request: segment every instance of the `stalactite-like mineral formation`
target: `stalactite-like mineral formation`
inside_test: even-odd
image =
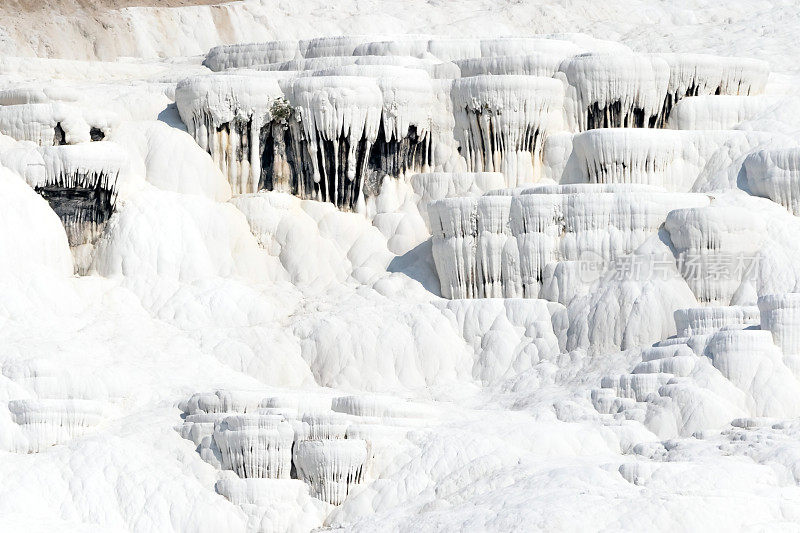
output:
[[[502,172],[512,185],[535,182],[541,174],[541,149],[550,129],[559,127],[563,98],[563,85],[557,80],[550,78],[516,75],[483,75],[455,80],[451,91],[456,121],[456,138],[461,144],[461,154],[465,157],[469,171]]]
[[[312,494],[326,502],[336,505],[340,505],[354,486],[362,483],[367,455],[367,448],[365,440],[355,439],[330,439],[326,440],[308,440],[299,442],[294,453],[294,458],[297,468],[299,477],[310,484]]]
[[[662,59],[651,56],[632,54],[603,54],[589,53],[575,56],[564,61],[560,68],[572,88],[568,95],[575,101],[573,118],[577,131],[584,131],[597,128],[622,127],[653,127],[657,125],[669,79],[669,65]]]

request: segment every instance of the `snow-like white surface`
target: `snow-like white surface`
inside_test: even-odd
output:
[[[309,531],[325,526],[348,531],[695,530],[793,530],[800,524],[800,402],[800,102],[793,93],[800,79],[793,51],[800,34],[796,5],[792,2],[596,2],[424,2],[280,2],[251,0],[211,5],[54,4],[31,10],[16,1],[1,8],[0,73],[0,531]],[[102,191],[91,187],[42,190],[65,176],[113,175],[114,213],[78,244],[62,212],[95,201]]]
[[[542,172],[540,163],[542,146],[546,141],[549,131],[560,129],[564,92],[564,86],[556,79],[532,76],[498,75],[485,75],[462,78],[454,81],[451,93],[456,121],[455,132],[470,171],[503,172],[509,187],[537,181]]]

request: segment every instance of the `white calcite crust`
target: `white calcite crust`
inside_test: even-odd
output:
[[[717,305],[729,305],[744,278],[751,276],[757,252],[762,244],[759,237],[766,231],[764,220],[747,209],[730,206],[708,206],[703,207],[675,209],[666,218],[665,227],[678,254],[677,259],[681,273],[700,302]]]
[[[456,120],[456,137],[460,143],[470,171],[502,172],[510,182],[510,186],[537,181],[541,173],[541,150],[549,132],[561,128],[561,110],[563,99],[563,86],[558,80],[542,77],[515,75],[486,75],[459,79],[454,81],[451,93]]]
[[[566,39],[550,38],[508,37],[501,38],[483,39],[480,43],[481,52],[480,57],[497,57],[521,55],[536,53],[551,53],[567,55],[572,55],[587,51],[586,49]]]
[[[346,396],[333,399],[332,408],[335,411],[363,417],[392,418],[423,418],[429,415],[431,410],[424,405],[400,400],[394,397],[368,396]]]
[[[752,194],[768,198],[782,205],[795,215],[800,215],[800,147],[795,148],[773,149],[762,149],[747,156],[744,163],[749,187]]]
[[[66,443],[78,436],[82,435],[103,421],[107,408],[100,402],[89,400],[67,399],[28,399],[24,400],[13,400],[8,403],[8,410],[13,421],[19,428],[23,438],[16,451],[24,453],[34,453],[43,451],[52,446]]]
[[[291,425],[280,415],[238,414],[226,417],[216,424],[213,435],[214,440],[222,455],[222,468],[233,470],[241,478],[265,478],[288,479],[290,475],[292,446],[294,439],[294,431]]]
[[[747,58],[724,57],[700,54],[673,54],[657,55],[668,63],[670,72],[669,81],[662,111],[661,122],[667,121],[673,107],[683,98],[706,95],[753,95],[762,94],[766,87],[770,68],[766,62]]]
[[[0,2],[0,479],[0,531],[336,531],[795,530],[800,520],[799,338],[800,249],[796,178],[800,112],[796,50],[798,13],[791,3],[628,2],[475,0],[455,7],[449,2],[215,2],[196,0],[63,2]],[[77,213],[97,227],[71,229],[70,213]]]
[[[454,61],[459,68],[462,77],[466,77],[490,74],[497,75],[524,75],[544,77],[552,77],[558,72],[561,62],[568,56],[556,53],[538,53],[529,53],[525,55],[506,55],[482,57],[476,57]]]
[[[90,127],[79,108],[60,102],[35,103],[0,106],[0,133],[10,136],[18,140],[28,140],[43,146],[51,146],[55,144],[74,144],[80,142],[88,141],[90,137]]]
[[[203,64],[213,71],[221,71],[233,68],[280,62],[294,59],[300,55],[300,49],[297,41],[272,41],[261,43],[249,43],[219,46],[210,49]]]
[[[634,54],[588,53],[575,56],[564,61],[560,68],[572,89],[567,95],[573,100],[574,109],[571,115],[574,126],[578,131],[607,127],[654,127],[657,123],[670,75],[668,63],[658,57]]]
[[[573,137],[573,152],[578,160],[585,183],[639,183],[672,189],[683,180],[673,169],[681,159],[683,139],[679,133],[661,130],[650,130],[627,128],[593,129]],[[688,186],[681,189],[688,190]]]
[[[691,203],[700,207],[708,203],[708,197],[700,195],[643,191],[595,192],[589,186],[577,193],[567,189],[541,187],[526,190],[512,196],[489,195],[478,198],[457,198],[440,200],[432,203],[429,209],[433,239],[433,252],[444,296],[454,298],[491,297],[539,297],[547,266],[566,261],[582,261],[581,267],[602,272],[618,257],[632,252],[649,237],[657,232],[671,210]]]
[[[248,413],[256,411],[261,406],[265,393],[260,391],[218,390],[212,393],[197,393],[193,395],[181,406],[184,412],[189,415],[201,414],[230,413],[238,412],[241,413]]]
[[[757,301],[761,319],[760,323],[761,329],[769,331],[772,335],[774,343],[783,351],[783,360],[792,370],[796,376],[800,376],[800,293],[787,293],[783,294],[773,294],[761,296]]]
[[[732,327],[737,326],[744,328],[761,323],[761,314],[758,307],[752,306],[725,306],[721,307],[700,307],[681,309],[676,310],[674,314],[678,337],[687,337],[708,334],[725,327]]]
[[[309,483],[313,495],[333,505],[340,505],[354,487],[363,481],[364,468],[367,458],[367,449],[365,441],[357,439],[329,439],[325,440],[308,440],[299,442],[294,452],[294,460],[297,466],[299,477]]]
[[[301,533],[312,529],[323,520],[326,513],[326,505],[310,496],[308,486],[302,480],[254,478],[241,479],[234,476],[226,476],[215,483],[216,492],[244,511],[248,518],[246,530],[253,531]]]
[[[178,109],[185,124],[200,146],[210,154],[230,183],[233,192],[238,194],[258,191],[261,179],[261,151],[260,147],[261,129],[272,120],[271,112],[276,102],[280,102],[283,96],[277,80],[268,76],[245,76],[214,75],[189,78],[180,82],[177,87],[175,96]]]
[[[753,119],[782,105],[781,99],[773,96],[765,95],[748,96],[734,95],[707,95],[680,100],[672,109],[665,125],[666,128],[685,130],[709,130],[732,129],[739,124]]]
[[[670,341],[663,341],[654,347],[641,350],[641,361],[630,374],[603,378],[601,388],[592,391],[592,401],[600,412],[643,422],[661,437],[692,434],[704,428],[728,424],[750,425],[749,418],[794,416],[797,408],[792,396],[800,385],[781,350],[773,342],[770,333],[751,325],[754,312],[752,308],[732,306],[681,310],[675,314],[680,336]],[[695,323],[687,329],[686,319]],[[738,423],[730,417],[742,417]]]
[[[394,66],[424,70],[433,78],[452,79],[460,76],[459,66],[451,62],[443,62],[430,57],[421,58],[406,56],[328,56],[298,59],[282,62],[256,66],[254,70],[285,72],[289,78],[303,71],[314,71],[349,65],[377,65]]]
[[[612,183],[640,183],[654,185],[678,192],[735,188],[742,163],[752,159],[751,152],[766,143],[793,143],[789,138],[758,131],[724,130],[703,131],[655,129],[610,128],[593,130],[574,135],[571,139],[571,152],[560,174],[561,182]]]

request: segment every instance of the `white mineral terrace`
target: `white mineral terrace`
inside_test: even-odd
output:
[[[0,1],[0,515],[0,531],[242,532],[795,531],[800,523],[800,84],[800,15],[796,1],[508,0],[370,2],[161,0]]]
[[[579,45],[560,39],[501,39],[489,40],[408,38],[397,41],[371,41],[366,37],[316,40],[292,44],[286,41],[217,47],[209,52],[205,63],[218,73],[180,81],[177,94],[178,109],[199,144],[211,154],[237,194],[272,189],[336,204],[340,208],[366,212],[370,196],[379,195],[384,177],[400,179],[415,172],[448,171],[464,166],[470,172],[503,172],[510,187],[550,178],[570,182],[576,169],[562,167],[567,158],[547,154],[572,144],[564,134],[590,130],[590,135],[575,135],[577,157],[584,159],[590,182],[606,180],[653,183],[675,190],[689,190],[708,161],[736,132],[669,134],[591,134],[595,128],[648,128],[727,129],[763,104],[744,105],[739,95],[757,95],[764,91],[768,67],[759,61],[690,54],[647,55],[610,49],[599,41]],[[690,97],[717,98],[698,111],[681,103]],[[376,83],[381,94],[381,113],[371,110],[378,105]],[[341,75],[360,78],[341,82]]]

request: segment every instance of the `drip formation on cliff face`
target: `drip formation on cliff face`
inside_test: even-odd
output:
[[[513,529],[524,523],[563,529],[565,512],[597,499],[591,524],[650,529],[643,508],[662,516],[729,518],[709,527],[778,524],[790,518],[798,469],[797,423],[777,420],[800,416],[800,188],[800,100],[791,96],[787,75],[753,59],[635,52],[626,46],[576,34],[497,38],[375,35],[287,39],[311,29],[270,21],[281,41],[217,46],[205,56],[96,63],[0,57],[0,282],[4,297],[0,306],[0,449],[7,452],[2,475],[23,481],[1,494],[0,511],[27,514],[26,493],[46,502],[56,531],[74,518],[108,529],[307,531],[317,528],[392,529]],[[561,498],[564,487],[595,487],[578,498]],[[685,446],[703,447],[702,461],[680,455]],[[732,513],[743,501],[764,511]],[[218,15],[229,12],[227,4],[207,8]]]
[[[658,128],[687,122],[679,103],[691,97],[753,95],[763,92],[768,72],[764,62],[690,54],[637,54],[612,43],[573,36],[555,36],[548,38],[452,39],[410,36],[387,42],[363,36],[232,45],[213,48],[204,63],[217,73],[185,80],[178,85],[176,99],[181,116],[200,145],[208,151],[227,176],[235,193],[277,190],[312,199],[331,202],[341,209],[370,213],[370,199],[380,195],[386,176],[400,181],[417,172],[460,170],[502,172],[509,187],[537,182],[543,178],[559,180],[572,134],[606,128]],[[654,183],[674,190],[688,190],[693,184],[677,177],[685,168],[669,168],[677,158],[698,174],[708,153],[692,154],[692,137],[602,134],[598,136],[575,136],[576,147],[585,158],[593,151],[611,161],[587,161],[590,182]],[[606,149],[609,141],[620,146],[611,153]]]

